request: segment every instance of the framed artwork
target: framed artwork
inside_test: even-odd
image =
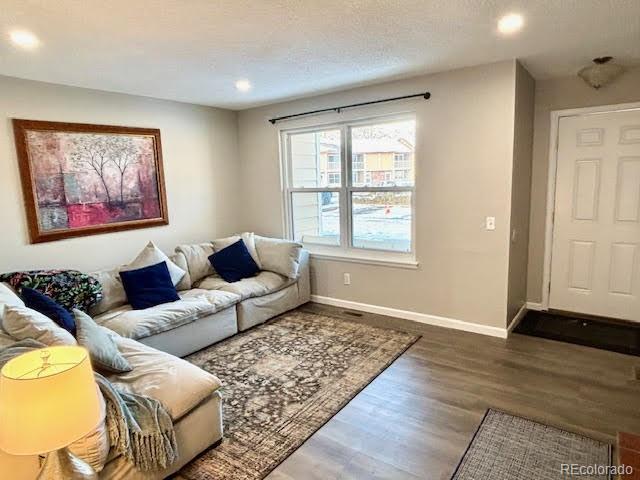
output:
[[[39,243],[67,238],[169,224],[162,161],[160,130],[154,129],[12,119],[31,243]]]

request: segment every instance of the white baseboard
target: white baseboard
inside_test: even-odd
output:
[[[526,304],[526,308],[529,310],[541,311],[545,310],[542,304],[542,303],[531,302],[527,302]]]
[[[427,314],[369,304],[316,295],[310,295],[313,302],[344,308],[352,309],[377,314],[400,318],[426,324],[487,335],[502,338],[507,338],[508,332],[506,328],[502,328],[478,324],[450,318]]]
[[[513,329],[517,326],[524,317],[529,309],[527,303],[524,303],[514,317],[509,326],[507,330],[509,334],[510,333],[511,333]]]

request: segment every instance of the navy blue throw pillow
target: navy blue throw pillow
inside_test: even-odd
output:
[[[24,301],[26,307],[37,311],[51,319],[58,325],[66,330],[75,336],[76,332],[76,328],[75,321],[71,313],[48,296],[32,288],[23,287],[20,292],[22,300]]]
[[[172,282],[171,277],[166,262],[162,262],[157,264],[134,270],[119,272],[127,298],[133,309],[138,310],[149,308],[158,305],[175,301],[180,300],[175,287]]]
[[[217,273],[227,282],[236,282],[244,278],[248,278],[254,276],[259,272],[259,268],[251,256],[243,240],[240,240],[208,257],[211,264]]]

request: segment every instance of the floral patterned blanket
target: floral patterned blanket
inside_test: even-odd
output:
[[[98,280],[91,276],[75,270],[35,270],[30,271],[15,272],[0,274],[0,282],[5,282],[9,284],[19,293],[22,287],[35,289],[48,296],[65,308],[70,311],[75,308],[86,311],[102,299],[102,287]]]

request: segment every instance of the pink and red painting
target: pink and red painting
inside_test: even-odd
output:
[[[156,129],[38,121],[13,119],[13,123],[31,241],[36,243],[72,237],[168,224],[168,219],[162,162],[160,131]]]

